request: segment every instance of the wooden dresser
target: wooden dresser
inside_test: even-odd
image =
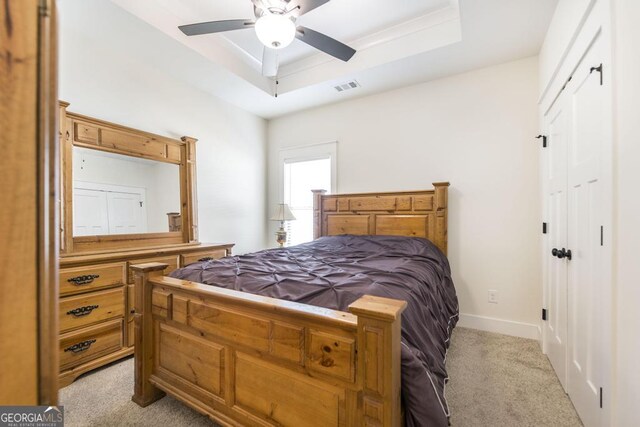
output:
[[[60,369],[60,387],[64,387],[74,381],[79,375],[133,353],[134,338],[133,333],[133,312],[134,285],[130,265],[151,262],[161,262],[169,265],[166,274],[176,269],[201,260],[222,258],[231,254],[233,244],[187,244],[159,248],[67,256],[63,256],[60,261],[60,294],[59,317],[60,338],[59,347]]]
[[[179,139],[151,133],[68,111],[69,103],[60,101],[59,109],[61,184],[60,189],[60,249],[59,344],[60,387],[68,385],[81,374],[134,353],[133,313],[135,288],[131,265],[153,262],[168,264],[165,274],[200,260],[221,258],[230,255],[233,244],[204,244],[199,242],[196,181],[196,139],[185,135]]]

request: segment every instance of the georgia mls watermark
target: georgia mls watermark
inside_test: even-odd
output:
[[[64,406],[0,406],[0,427],[60,427],[64,426]]]

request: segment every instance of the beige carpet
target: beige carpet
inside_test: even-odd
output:
[[[451,379],[446,389],[446,396],[451,412],[451,425],[456,426],[497,426],[504,427],[519,426],[559,426],[566,427],[582,425],[570,401],[564,392],[546,356],[542,354],[537,341],[461,328],[455,328],[447,360],[447,369]]]
[[[570,402],[564,393],[546,357],[541,353],[537,342],[467,329],[457,328],[452,339],[452,346],[448,354],[447,366],[451,379],[447,387],[446,394],[452,415],[451,426],[498,426],[502,427],[543,426],[582,426]],[[166,397],[145,408],[140,408],[130,400],[133,388],[133,360],[130,358],[81,377],[73,384],[61,390],[60,399],[65,408],[66,425],[71,427],[80,426],[121,426],[183,427],[213,426],[212,422],[170,397]]]

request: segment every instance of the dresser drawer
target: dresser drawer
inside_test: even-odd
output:
[[[61,298],[60,303],[59,324],[61,332],[63,332],[105,320],[124,316],[125,304],[124,287],[120,287],[115,289],[88,293],[69,297]]]
[[[125,277],[125,263],[116,263],[72,268],[60,269],[60,296],[104,288],[124,283]]]
[[[134,276],[133,271],[131,268],[132,265],[142,264],[155,262],[168,264],[168,267],[164,271],[164,275],[167,275],[178,268],[179,256],[177,255],[171,255],[173,256],[168,256],[136,260],[128,261],[128,282],[126,283],[133,284],[134,282]]]
[[[122,319],[117,319],[104,322],[64,334],[60,336],[60,366],[61,370],[69,369],[88,361],[111,353],[119,350],[123,347]]]
[[[182,266],[186,266],[193,263],[201,261],[205,261],[211,259],[219,259],[225,257],[227,253],[226,249],[216,249],[208,251],[185,254],[181,255]]]

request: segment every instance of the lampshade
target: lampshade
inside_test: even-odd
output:
[[[291,19],[285,16],[277,14],[267,13],[256,21],[255,26],[255,30],[259,40],[267,47],[273,49],[281,49],[289,45],[294,40],[296,31],[295,25]]]
[[[277,205],[270,219],[276,221],[287,221],[296,219],[292,212],[287,204],[282,203]]]

